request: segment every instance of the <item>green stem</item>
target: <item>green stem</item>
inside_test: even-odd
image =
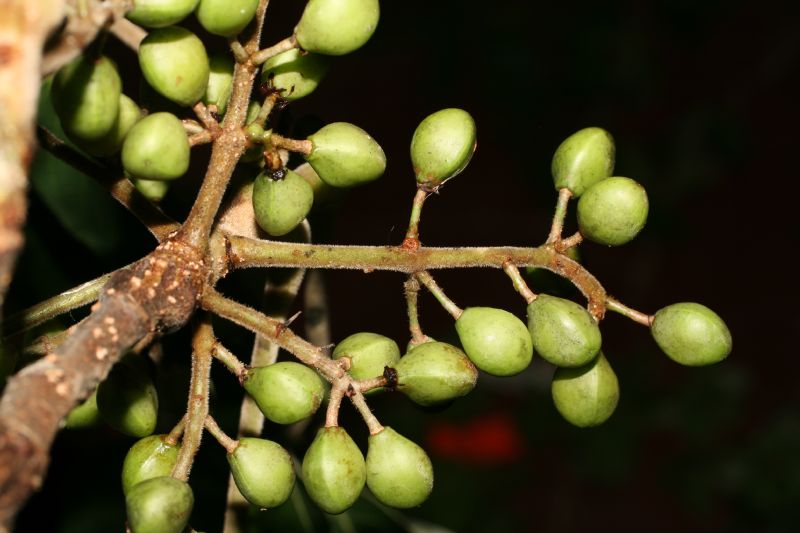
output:
[[[448,313],[456,320],[460,317],[463,312],[444,292],[429,272],[425,271],[417,273],[415,276],[431,293]]]
[[[165,439],[164,439],[166,443],[175,446],[180,440],[185,428],[187,418],[185,414],[169,433]]]
[[[611,311],[615,312],[624,316],[637,323],[650,327],[654,317],[645,313],[639,311],[626,306],[611,296],[607,296],[606,301],[606,308]]]
[[[426,342],[427,338],[424,334],[419,323],[418,306],[418,295],[420,287],[419,282],[414,275],[410,275],[404,285],[404,289],[407,306],[407,311],[412,344],[420,344]]]
[[[361,415],[368,427],[370,435],[374,435],[383,430],[383,427],[373,413],[367,404],[364,396],[361,391],[355,390],[354,394],[350,397],[351,401]]]
[[[508,262],[504,264],[503,269],[510,278],[515,289],[525,300],[529,304],[533,302],[537,297],[537,296],[528,286],[517,267]]]
[[[339,384],[331,388],[325,420],[325,427],[338,427],[338,417],[341,403],[346,391],[346,387]]]
[[[566,214],[569,201],[572,197],[572,192],[566,188],[561,188],[559,192],[556,208],[553,219],[549,236],[546,242],[551,243],[561,240],[561,236],[563,231],[563,225]]]
[[[241,379],[246,371],[246,365],[239,360],[232,352],[218,342],[214,345],[213,352],[213,356],[226,366],[233,374]]]
[[[187,481],[197,452],[200,446],[204,427],[209,407],[209,389],[212,352],[215,341],[209,313],[203,313],[200,323],[196,327],[192,341],[193,348],[192,359],[192,366],[186,422],[181,448],[175,465],[172,472],[172,476],[183,481]]]
[[[313,145],[312,141],[306,140],[298,140],[292,139],[273,133],[270,138],[270,143],[277,148],[283,148],[292,152],[296,152],[305,155],[309,155],[313,150]]]
[[[413,242],[419,247],[419,225],[423,207],[429,193],[421,189],[417,189],[412,205],[409,224],[405,238],[408,246],[411,246]]]
[[[229,455],[238,447],[239,442],[231,438],[221,429],[214,418],[210,415],[208,415],[205,420],[205,428],[226,450]]]
[[[295,36],[291,35],[272,46],[271,47],[260,50],[252,55],[250,59],[253,64],[258,65],[262,64],[271,58],[279,54],[295,48],[297,47],[297,41]]]

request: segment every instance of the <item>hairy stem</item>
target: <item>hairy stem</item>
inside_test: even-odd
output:
[[[610,296],[607,296],[606,301],[606,308],[611,311],[615,312],[624,316],[637,323],[650,327],[654,317],[645,313],[639,311],[626,306],[616,299]]]
[[[503,269],[510,278],[515,289],[525,300],[529,304],[535,300],[537,296],[529,287],[523,278],[518,268],[510,263],[508,262],[503,265]]]
[[[181,446],[176,463],[172,472],[172,476],[183,481],[187,481],[197,452],[200,446],[203,431],[209,407],[209,391],[212,351],[216,343],[209,315],[205,312],[195,330],[192,341],[193,348],[192,359],[192,366],[186,423]]]
[[[216,342],[212,351],[213,357],[220,361],[222,363],[236,376],[242,379],[247,369],[246,365],[239,360],[233,353],[218,342]]]
[[[168,434],[166,438],[164,439],[166,443],[173,446],[177,445],[181,438],[184,432],[187,418],[185,414],[183,415],[179,421]]]
[[[383,430],[383,427],[373,413],[367,404],[364,396],[360,390],[354,390],[354,394],[350,397],[351,401],[363,418],[369,430],[370,435],[374,435]]]
[[[419,282],[414,275],[410,275],[404,284],[404,291],[406,300],[410,334],[412,344],[420,344],[426,342],[427,338],[424,334],[419,323],[418,306],[418,296],[420,288]]]
[[[262,64],[271,58],[279,54],[297,47],[296,36],[291,35],[272,46],[261,50],[253,54],[250,59],[253,64],[258,65]]]
[[[221,429],[214,418],[210,415],[208,415],[205,420],[205,427],[208,431],[226,450],[228,454],[233,453],[238,446],[239,442],[231,438]]]
[[[421,271],[414,276],[422,283],[452,317],[457,320],[464,311],[459,307],[448,297],[429,272],[425,271]]]
[[[567,213],[567,209],[569,201],[572,197],[572,193],[568,188],[563,188],[559,190],[557,203],[549,235],[546,243],[553,243],[561,240],[564,220]]]

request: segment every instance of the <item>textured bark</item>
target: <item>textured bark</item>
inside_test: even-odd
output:
[[[142,346],[163,333],[182,327],[191,317],[207,275],[202,257],[195,249],[177,242],[167,241],[148,256],[126,269],[115,273],[104,288],[94,312],[76,328],[56,351],[21,371],[10,379],[0,404],[0,532],[10,530],[15,515],[33,491],[41,486],[49,460],[50,447],[64,417],[82,399],[89,395],[126,351],[138,345]]]
[[[63,18],[64,0],[0,0],[0,80],[0,194],[0,307],[11,278],[16,258],[23,244],[22,227],[25,219],[27,172],[33,153],[33,125],[41,80],[40,71],[42,48],[49,33]]]

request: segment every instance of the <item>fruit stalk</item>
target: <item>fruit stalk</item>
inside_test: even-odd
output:
[[[571,191],[567,188],[560,188],[557,203],[552,222],[550,233],[546,242],[549,243],[553,243],[560,240],[563,232],[563,225],[567,212],[568,204],[573,195]]]
[[[633,321],[648,327],[651,325],[654,317],[645,313],[639,311],[626,306],[611,296],[607,296],[606,303],[606,308],[609,310],[625,316]]]
[[[528,286],[517,267],[509,262],[503,264],[503,269],[510,278],[515,289],[525,300],[529,304],[535,300],[537,296]]]

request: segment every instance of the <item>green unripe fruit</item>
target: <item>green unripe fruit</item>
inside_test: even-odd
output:
[[[580,231],[588,239],[598,243],[610,246],[625,244],[634,238],[644,226],[648,215],[648,199],[644,188],[634,180],[623,177],[612,177],[603,180],[588,188],[578,201],[577,215]]]
[[[97,388],[97,405],[102,417],[106,423],[120,432],[136,437],[142,437],[152,434],[156,426],[158,410],[158,399],[155,387],[149,375],[135,359],[139,356],[129,355],[114,366],[106,379]]]
[[[583,192],[594,184],[612,175],[615,161],[615,146],[612,136],[605,130],[595,127],[589,127],[575,133],[562,142],[556,150],[552,162],[551,169],[556,189],[568,188],[575,197],[579,197]]]
[[[433,488],[433,468],[429,457],[422,448],[389,427],[384,427],[382,431],[369,437],[368,451],[366,459],[367,477],[367,484],[371,491],[382,504],[397,508],[411,508],[419,505],[427,499]]]
[[[197,19],[206,31],[213,34],[228,37],[233,37],[242,31],[254,17],[259,0],[200,0],[196,13]]]
[[[476,137],[476,125],[470,114],[460,109],[450,108],[441,110],[430,115],[421,122],[415,131],[411,143],[411,158],[417,183],[429,190],[435,189],[449,179],[456,176],[467,166],[477,146]]]
[[[566,420],[578,427],[589,427],[599,425],[609,418],[616,408],[619,398],[619,389],[617,377],[601,351],[595,359],[583,366],[576,368],[560,368],[556,370],[551,387],[552,398],[558,411]]]
[[[545,360],[559,367],[576,367],[586,364],[595,357],[601,347],[601,334],[597,323],[584,307],[572,301],[544,294],[540,294],[528,307],[528,326],[535,351]]]
[[[178,453],[180,449],[179,445],[172,445],[166,442],[167,435],[151,435],[136,442],[127,453],[123,463],[122,474],[122,483],[123,491],[126,495],[135,485],[149,479],[170,475],[177,461]]]
[[[406,355],[402,357],[395,367],[397,374],[397,390],[405,394],[416,403],[424,406],[433,405],[466,395],[474,388],[478,375],[476,367],[462,351],[449,344],[434,341],[421,344],[411,349]]]
[[[133,533],[181,533],[188,523],[194,503],[192,488],[186,482],[167,476],[161,476],[144,481],[134,486],[126,496],[126,502],[128,525]]]
[[[92,59],[85,55],[81,55],[58,71],[53,81],[51,95],[55,110],[66,133],[76,141],[96,141],[108,135],[118,117],[121,91],[121,79],[113,62],[105,56],[96,59]]]
[[[217,105],[217,110],[220,115],[225,113],[232,88],[234,62],[230,54],[215,54],[210,57],[209,64],[210,72],[208,82],[205,93],[202,100],[206,105]]]
[[[136,0],[133,3],[133,9],[126,14],[127,18],[135,23],[148,28],[160,28],[178,23],[191,13],[197,5],[198,0]]]
[[[285,502],[291,494],[295,480],[295,475],[291,457],[283,447],[272,441],[256,438],[241,438],[235,450],[227,455],[228,462],[236,485],[243,496],[252,504],[264,509],[274,508]]]
[[[305,158],[318,174],[321,179],[330,185],[338,187],[351,187],[372,181],[383,175],[386,167],[386,157],[380,145],[362,129],[350,123],[336,122],[325,126],[307,138],[313,142],[313,150]]]
[[[301,177],[292,171],[286,170],[283,179],[276,180],[263,173],[258,175],[255,180],[252,198],[256,221],[263,230],[274,236],[281,236],[290,232],[302,222],[310,211],[314,200],[313,188]]]
[[[125,170],[134,178],[164,181],[180,178],[188,170],[190,155],[189,141],[181,121],[172,114],[160,112],[149,115],[141,120],[132,127],[125,138],[122,148],[122,163]]]
[[[156,91],[170,100],[184,106],[193,105],[203,97],[208,83],[210,70],[209,61],[205,48],[201,40],[191,32],[181,27],[172,26],[151,31],[142,42],[139,49],[139,63],[145,79]]]
[[[325,384],[321,377],[312,369],[302,364],[294,362],[280,362],[264,367],[259,367],[248,370],[243,383],[244,388],[253,398],[265,417],[274,422],[282,424],[290,424],[306,418],[315,413],[321,403],[325,393]]]
[[[479,369],[496,376],[508,376],[516,374],[528,367],[532,359],[533,348],[529,331],[525,324],[518,318],[505,310],[485,307],[473,307],[466,309],[456,321],[455,326],[462,345],[468,357]]]
[[[86,152],[96,156],[111,156],[119,151],[126,136],[132,127],[141,119],[142,115],[141,111],[134,101],[126,95],[120,94],[119,109],[117,118],[108,134],[104,137],[96,141],[84,141],[78,142],[79,146]]]
[[[135,187],[147,198],[153,202],[157,203],[161,201],[169,190],[170,182],[166,181],[137,179],[133,177],[132,181]]]
[[[281,91],[281,96],[287,100],[296,100],[308,95],[314,91],[329,68],[329,61],[326,57],[311,53],[304,53],[297,49],[292,49],[277,55],[266,61],[262,68],[262,82],[271,81],[273,87]]]
[[[380,11],[378,0],[309,0],[298,24],[295,30],[297,41],[304,50],[329,55],[345,55],[363,46],[373,34],[379,21]]]
[[[349,336],[337,345],[331,355],[335,359],[347,356],[352,363],[348,372],[355,380],[363,380],[383,375],[384,367],[394,367],[400,359],[400,351],[396,342],[389,338],[382,335],[368,332],[361,332]]]
[[[338,514],[351,507],[361,494],[366,480],[366,467],[364,458],[359,448],[342,427],[325,427],[320,430],[304,456],[302,467],[302,475],[304,486],[312,500],[327,513]]]
[[[64,428],[74,429],[85,428],[95,426],[101,419],[97,404],[95,391],[83,402],[71,410],[65,418],[64,423]]]
[[[651,327],[651,333],[658,345],[672,360],[687,366],[701,366],[715,363],[727,358],[732,348],[732,340],[730,332],[721,318],[709,308],[697,303],[684,302],[671,305],[660,310],[655,314]]]

